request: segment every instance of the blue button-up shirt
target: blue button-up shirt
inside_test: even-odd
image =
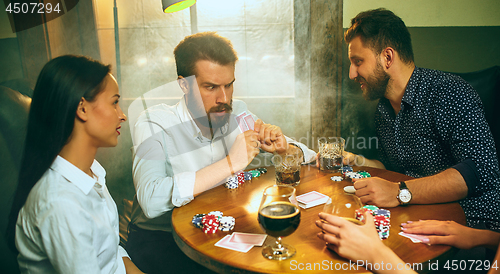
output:
[[[497,156],[493,139],[490,129],[484,117],[484,112],[480,98],[473,88],[465,81],[457,76],[439,71],[416,67],[410,79],[402,99],[401,108],[397,116],[389,101],[385,98],[380,99],[375,115],[375,122],[380,143],[379,152],[381,161],[388,169],[414,177],[421,177],[433,175],[451,167],[457,169],[463,176],[468,187],[468,195],[460,203],[466,215],[469,225],[474,225],[482,221],[486,222],[487,226],[492,229],[500,229],[500,197],[499,193],[500,175]]]

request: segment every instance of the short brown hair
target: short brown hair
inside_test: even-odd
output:
[[[396,16],[393,12],[383,8],[372,10],[370,10],[359,13],[356,17],[351,20],[351,25],[344,35],[346,43],[350,43],[355,38],[359,36],[365,46],[372,49],[376,54],[380,54],[386,47],[391,47],[398,52],[401,60],[408,64],[414,62],[414,57],[412,47],[410,34],[406,26],[400,17]]]
[[[214,62],[221,65],[235,64],[238,59],[237,54],[229,40],[213,32],[202,32],[185,37],[176,47],[174,50],[174,54],[175,58],[178,76],[187,77],[196,74],[195,67],[196,62],[200,60],[206,60]]]

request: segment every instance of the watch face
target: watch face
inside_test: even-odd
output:
[[[399,199],[400,199],[402,203],[408,203],[411,199],[411,193],[406,189],[402,189],[399,194]]]

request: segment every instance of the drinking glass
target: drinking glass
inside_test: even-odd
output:
[[[277,154],[273,156],[272,161],[275,167],[276,180],[276,184],[281,185],[297,186],[300,182],[300,175],[301,165],[303,161],[303,154],[301,149],[294,146],[289,148],[286,154],[281,155]]]
[[[362,204],[360,200],[356,195],[345,193],[338,193],[330,196],[323,208],[323,212],[338,216],[345,219],[350,221],[356,224],[363,224],[362,222],[356,219],[356,210],[362,208]]]
[[[338,137],[331,137],[327,138],[322,138],[318,139],[319,154],[320,170],[330,172],[339,172],[343,165],[343,157],[345,142],[344,138]]]
[[[263,256],[269,259],[276,260],[285,260],[295,256],[296,250],[293,246],[282,243],[282,238],[291,234],[296,230],[300,222],[300,210],[297,202],[295,198],[295,188],[284,185],[274,185],[266,188],[263,193],[261,202],[258,213],[258,220],[260,225],[265,231],[269,235],[276,238],[275,243],[264,247],[262,251]]]

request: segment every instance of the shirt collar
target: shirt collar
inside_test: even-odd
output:
[[[106,173],[103,167],[95,160],[94,161],[91,167],[92,172],[99,178],[96,179],[91,177],[87,174],[72,164],[62,157],[58,155],[51,166],[51,169],[58,173],[79,188],[86,196],[97,182],[101,185],[105,185],[105,180],[104,180]]]
[[[402,101],[412,107],[415,103],[415,99],[418,88],[419,83],[421,82],[422,74],[421,69],[417,67],[415,67],[411,77],[410,78],[406,87],[405,92],[403,96]]]
[[[193,138],[201,141],[204,139],[210,140],[208,138],[204,137],[201,131],[197,125],[192,117],[191,113],[190,113],[186,103],[186,98],[185,94],[177,105],[177,111],[182,124],[183,124]],[[229,127],[228,122],[221,128],[216,130],[214,135],[214,139],[222,135],[227,131]]]

